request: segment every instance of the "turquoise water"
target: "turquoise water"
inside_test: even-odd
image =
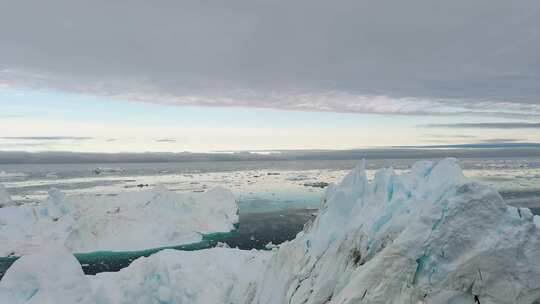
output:
[[[222,242],[234,248],[247,249],[265,249],[265,245],[271,242],[275,244],[279,244],[285,241],[293,239],[296,235],[303,227],[304,223],[314,216],[315,209],[291,209],[267,212],[240,213],[240,224],[235,226],[235,230],[225,233],[215,233],[204,235],[201,242],[176,246],[156,248],[139,251],[130,251],[120,252],[104,251],[80,254],[75,254],[85,273],[90,275],[102,272],[108,272],[117,271],[128,266],[134,260],[141,257],[147,257],[163,249],[172,249],[186,251],[192,251],[205,249],[215,247],[218,242]],[[19,258],[17,257],[8,257],[4,258],[0,258],[0,279],[11,265]]]

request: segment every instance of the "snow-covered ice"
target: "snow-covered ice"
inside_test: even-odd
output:
[[[0,208],[12,205],[12,201],[10,196],[9,194],[3,185],[0,182]]]
[[[391,169],[380,169],[372,182],[368,182],[363,165],[350,172],[340,184],[329,186],[322,200],[321,210],[315,220],[307,224],[295,239],[269,251],[241,251],[237,249],[221,248],[192,252],[163,251],[148,258],[140,258],[118,273],[106,273],[91,277],[91,296],[100,304],[139,303],[163,303],[316,304],[389,303],[401,304],[442,303],[460,304],[485,303],[540,304],[540,218],[532,215],[529,209],[507,206],[495,189],[465,178],[455,160],[447,159],[439,162],[417,162],[409,173],[398,175]],[[41,268],[21,267],[17,260],[1,283],[0,294],[6,291],[4,280],[15,283],[26,276],[33,277]]]
[[[257,251],[250,251],[226,248],[214,248],[194,252],[188,251],[164,250],[147,258],[139,258],[128,267],[117,273],[101,273],[90,279],[99,304],[166,303],[188,303],[192,304],[233,303],[251,303],[255,292],[255,282],[271,252]]]
[[[139,258],[128,267],[116,273],[101,273],[95,276],[84,276],[81,267],[72,255],[64,251],[47,251],[22,257],[13,264],[0,283],[0,303],[19,304],[73,304],[78,303],[91,304],[152,304],[175,303],[203,304],[220,303],[250,303],[255,293],[255,281],[271,253],[223,248],[213,248],[196,252],[189,251],[163,250],[147,258]]]
[[[218,232],[228,232],[234,229],[234,224],[238,222],[238,208],[233,195],[228,189],[217,187],[203,193],[176,193],[159,186],[153,189],[135,192],[125,192],[115,196],[102,196],[88,195],[66,196],[58,190],[51,190],[47,200],[36,206],[25,205],[17,207],[0,208],[0,256],[29,254],[45,244],[49,245],[64,246],[70,251],[76,253],[99,251],[129,251],[180,245],[200,241],[203,234]]]
[[[39,250],[39,252],[21,257],[13,265],[6,273],[0,283],[0,303],[5,304],[86,304],[96,303],[92,297],[92,292],[89,277],[85,276],[79,263],[74,256],[64,249],[45,247]]]

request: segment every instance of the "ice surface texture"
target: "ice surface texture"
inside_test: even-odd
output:
[[[329,188],[325,194],[319,216],[292,241],[282,245],[269,262],[265,272],[261,275],[254,303],[305,303],[401,303],[476,303],[532,303],[540,298],[540,236],[537,217],[533,217],[530,211],[507,206],[495,190],[464,178],[454,159],[447,159],[437,163],[424,161],[416,163],[409,174],[396,175],[392,169],[379,170],[371,184],[367,181],[363,165],[350,172],[339,185]]]
[[[408,174],[396,175],[392,169],[379,170],[372,182],[368,182],[363,165],[350,172],[339,185],[327,188],[319,214],[295,239],[270,252],[240,251],[236,249],[218,248],[189,253],[166,251],[136,261],[129,267],[117,273],[102,274],[91,278],[93,300],[101,304],[140,303],[194,303],[321,304],[376,303],[412,304],[429,303],[471,304],[477,302],[484,304],[502,303],[523,304],[540,303],[540,219],[527,210],[507,206],[495,190],[464,178],[455,160],[447,159],[439,162],[417,162]],[[12,282],[43,269],[27,267],[17,260],[0,284],[0,294],[11,286],[3,281]],[[19,288],[12,297],[22,298]]]
[[[99,251],[132,251],[191,243],[200,241],[203,233],[226,232],[234,230],[234,224],[238,222],[238,208],[233,195],[228,189],[216,187],[204,193],[175,193],[160,186],[153,189],[134,192],[124,192],[117,196],[100,196],[90,195],[66,196],[58,190],[51,190],[48,199],[37,206],[25,206],[0,208],[0,256],[27,254],[36,251],[45,244],[65,247],[70,251],[76,253]]]

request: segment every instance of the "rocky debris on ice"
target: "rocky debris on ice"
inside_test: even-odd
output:
[[[532,215],[529,209],[508,207],[493,188],[465,179],[455,160],[448,159],[438,162],[417,162],[408,174],[397,175],[392,169],[378,170],[372,183],[368,182],[363,165],[348,174],[340,184],[329,186],[323,198],[320,212],[314,221],[307,224],[294,240],[282,244],[272,251],[242,251],[237,249],[217,248],[194,252],[163,251],[148,258],[138,259],[130,266],[117,273],[104,273],[91,278],[92,296],[100,296],[97,303],[113,304],[128,303],[155,303],[324,304],[380,303],[411,304],[466,304],[481,303],[540,304],[540,218]],[[9,281],[23,281],[24,273],[37,270],[30,267],[20,268],[17,261],[7,275]],[[12,279],[17,272],[23,273]]]
[[[0,256],[29,254],[45,244],[65,247],[70,251],[76,253],[99,251],[129,251],[180,245],[200,241],[203,234],[232,231],[238,220],[238,208],[233,195],[228,189],[217,187],[203,193],[175,193],[163,187],[157,187],[153,189],[135,192],[125,192],[113,197],[88,195],[68,196],[57,190],[50,190],[48,199],[37,206],[25,206],[0,208]]]
[[[0,208],[9,206],[13,204],[11,197],[3,185],[0,182]]]

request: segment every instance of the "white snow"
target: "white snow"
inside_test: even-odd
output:
[[[503,303],[532,304],[540,302],[540,235],[537,216],[533,216],[529,209],[508,207],[494,189],[464,178],[454,159],[437,162],[417,162],[408,174],[396,175],[392,169],[379,170],[372,182],[368,182],[363,165],[350,172],[339,185],[328,187],[319,214],[295,239],[269,251],[242,251],[237,249],[221,248],[192,252],[162,251],[148,258],[140,258],[118,273],[106,273],[91,277],[92,295],[101,304],[140,303],[197,303],[278,304],[287,303],[324,304],[381,303],[412,304],[431,303],[471,304],[477,301],[483,304]],[[6,276],[10,282],[41,269],[22,268],[16,263]]]
[[[233,194],[227,189],[217,187],[203,193],[173,193],[162,186],[154,189],[134,192],[124,192],[117,196],[101,196],[89,195],[67,196],[55,189],[49,191],[49,198],[38,206],[9,207],[0,209],[0,256],[26,254],[34,251],[45,244],[60,246],[64,246],[70,251],[76,253],[99,251],[129,251],[180,245],[200,241],[203,234],[218,232],[227,232],[234,229],[234,224],[238,222],[237,207]]]
[[[12,204],[11,197],[3,185],[0,182],[0,208],[8,206]]]

